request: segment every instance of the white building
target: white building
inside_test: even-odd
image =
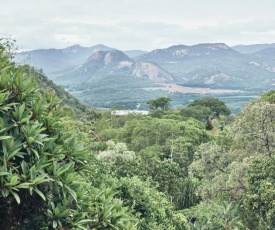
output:
[[[111,112],[111,115],[116,116],[126,116],[131,114],[136,115],[148,115],[149,113],[149,111],[137,110],[115,110]]]

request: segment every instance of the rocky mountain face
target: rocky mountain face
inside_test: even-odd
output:
[[[84,64],[76,68],[76,70],[80,73],[86,74],[90,72],[94,73],[102,68],[107,68],[113,67],[119,65],[120,62],[125,61],[131,61],[131,59],[126,55],[122,52],[117,50],[113,50],[109,51],[98,51],[96,52],[87,59]]]
[[[78,77],[82,81],[87,81],[91,82],[94,78],[110,77],[114,77],[118,75],[125,75],[131,77],[143,78],[151,80],[155,82],[169,82],[173,81],[173,77],[163,69],[157,65],[149,62],[136,62],[121,51],[117,50],[112,50],[110,51],[100,51],[96,52],[88,58],[84,64],[79,66],[69,73],[72,79],[77,79]],[[56,80],[60,81],[67,76],[60,76]]]

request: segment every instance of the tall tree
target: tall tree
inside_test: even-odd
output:
[[[169,104],[171,101],[171,99],[167,97],[162,97],[158,98],[154,100],[150,100],[146,103],[148,104],[150,109],[153,110],[158,110],[156,109],[161,108],[163,110],[167,110],[169,108]]]
[[[198,109],[203,109],[207,108],[209,112],[205,111],[205,118],[206,120],[211,119],[211,120],[222,115],[228,115],[230,114],[230,110],[229,109],[225,104],[225,103],[216,98],[202,98],[204,99],[200,99],[196,100],[188,105],[188,107],[195,107]]]
[[[275,104],[271,104],[267,102],[260,102],[254,103],[246,106],[236,121],[233,128],[236,133],[235,138],[239,145],[242,146],[253,154],[258,153],[265,154],[271,156],[275,151]]]

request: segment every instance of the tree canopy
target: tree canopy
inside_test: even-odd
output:
[[[150,109],[153,110],[158,110],[156,109],[161,108],[163,110],[167,110],[169,107],[169,103],[171,100],[170,98],[166,97],[160,97],[159,98],[152,100],[150,100],[146,103],[148,104]]]
[[[212,119],[221,115],[228,115],[230,114],[230,110],[229,109],[225,104],[225,103],[216,98],[202,98],[204,99],[199,99],[194,101],[187,106],[190,107],[194,107],[199,110],[205,110],[204,113],[205,119],[208,120],[209,118]]]

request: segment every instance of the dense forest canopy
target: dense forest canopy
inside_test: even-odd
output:
[[[262,95],[261,99],[245,106],[240,114],[232,115],[224,103],[214,98],[201,99],[190,103],[187,107],[176,109],[169,109],[170,99],[162,97],[147,102],[151,108],[149,115],[131,114],[123,116],[113,116],[111,111],[102,111],[87,107],[46,79],[44,75],[29,66],[16,66],[10,59],[9,47],[1,43],[0,48],[0,215],[0,229],[146,229],[172,229],[176,230],[189,229],[273,229],[275,225],[275,177],[274,162],[275,140],[275,116],[274,91],[270,91]]]

